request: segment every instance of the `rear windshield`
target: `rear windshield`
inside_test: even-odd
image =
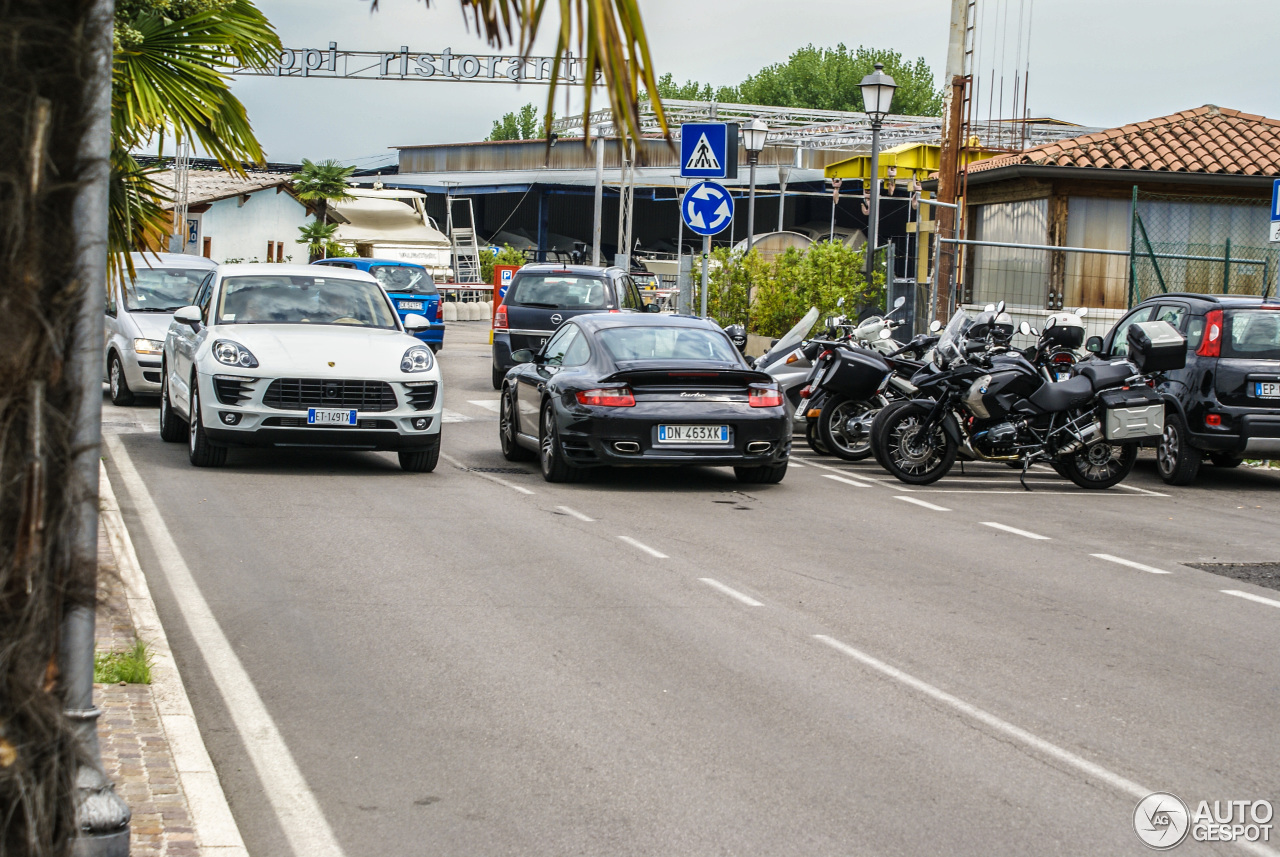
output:
[[[507,305],[554,309],[604,309],[608,307],[606,285],[603,279],[582,276],[549,274],[525,274],[517,277],[505,299]]]
[[[1252,359],[1280,360],[1280,310],[1234,310],[1227,314],[1227,334],[1224,338],[1222,356]]]
[[[294,324],[362,326],[383,329],[397,329],[397,316],[390,306],[388,297],[374,283],[335,276],[314,277],[262,275],[229,277],[225,280],[217,310],[217,324]]]
[[[438,294],[432,278],[425,269],[415,266],[370,265],[369,271],[387,292],[409,292],[417,294],[434,295]]]
[[[655,326],[605,328],[598,334],[598,338],[615,361],[656,360],[702,360],[737,363],[737,352],[724,334],[718,332],[694,328]]]
[[[183,268],[151,269],[137,265],[136,270],[136,279],[130,281],[127,274],[124,278],[122,290],[125,307],[129,312],[171,312],[192,304],[198,286],[212,271],[208,268],[187,269]]]

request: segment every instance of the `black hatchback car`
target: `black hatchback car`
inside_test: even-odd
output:
[[[516,271],[502,304],[495,311],[492,359],[492,381],[494,389],[501,389],[503,377],[514,364],[511,353],[525,348],[536,353],[565,320],[585,313],[647,311],[636,284],[627,271],[614,267],[569,266],[539,263],[526,265]]]
[[[499,433],[502,452],[509,461],[539,458],[543,477],[552,482],[578,481],[588,468],[603,466],[688,465],[733,466],[739,482],[777,483],[787,471],[791,436],[790,409],[773,378],[750,368],[723,330],[712,321],[688,316],[595,313],[567,320],[537,354],[518,349],[513,358],[519,364],[505,376],[500,403]]]
[[[1186,336],[1188,352],[1185,368],[1164,373],[1157,387],[1166,402],[1165,432],[1157,445],[1157,469],[1169,485],[1192,484],[1206,455],[1215,466],[1236,467],[1247,457],[1280,457],[1280,300],[1252,296],[1173,293],[1151,298],[1132,309],[1104,338],[1092,336],[1085,348],[1104,357],[1127,356],[1129,326],[1137,322],[1166,320]]]

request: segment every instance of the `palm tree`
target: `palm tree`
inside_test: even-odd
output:
[[[348,186],[347,181],[356,170],[355,166],[347,167],[332,159],[316,163],[304,158],[302,162],[302,170],[291,177],[295,194],[301,200],[317,200],[321,223],[328,223],[328,201],[344,201],[354,198],[347,191]]]
[[[329,224],[316,220],[314,220],[298,228],[301,236],[297,243],[306,245],[309,253],[309,262],[326,257],[328,248],[338,227],[338,224]]]

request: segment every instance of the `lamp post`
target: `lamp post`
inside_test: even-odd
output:
[[[866,282],[869,289],[874,268],[874,258],[878,241],[879,194],[880,190],[879,169],[879,134],[883,120],[889,113],[896,85],[892,77],[883,72],[883,63],[874,64],[874,71],[862,80],[860,86],[863,95],[864,109],[871,121],[872,130],[871,158],[869,179],[871,183],[866,258]]]
[[[745,147],[748,155],[749,171],[748,228],[746,251],[749,255],[752,249],[754,241],[755,196],[756,192],[756,168],[760,153],[764,148],[768,131],[767,123],[758,118],[754,118],[744,126],[742,133]]]

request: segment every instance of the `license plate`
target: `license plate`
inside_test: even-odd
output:
[[[1255,382],[1255,397],[1262,398],[1280,398],[1280,382]]]
[[[723,444],[729,442],[729,427],[725,425],[658,425],[658,443],[694,443]]]
[[[422,310],[424,305],[422,301],[401,301],[397,304],[401,310]]]
[[[346,425],[353,426],[357,424],[357,410],[335,410],[310,408],[308,412],[308,417],[307,421],[309,425]]]
[[[1056,374],[1056,378],[1058,382],[1069,380],[1070,376],[1071,378],[1070,372],[1060,372],[1062,371],[1054,373]]]

